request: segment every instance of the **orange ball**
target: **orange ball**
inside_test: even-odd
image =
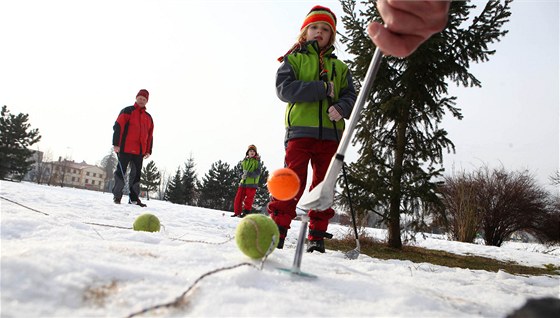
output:
[[[267,182],[267,186],[269,191],[274,198],[278,200],[285,201],[289,200],[295,197],[299,190],[300,184],[299,178],[296,173],[292,170],[288,168],[282,168],[276,170],[270,174]]]

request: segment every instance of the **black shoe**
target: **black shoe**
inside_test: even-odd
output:
[[[276,248],[279,249],[283,249],[285,238],[280,238],[278,242],[278,244]]]
[[[143,203],[138,199],[137,201],[133,201],[129,200],[129,204],[137,205],[141,207],[146,207],[147,205]]]
[[[283,249],[285,238],[287,234],[288,229],[282,226],[278,225],[277,225],[281,237],[279,239],[278,246],[277,244],[277,249]]]
[[[113,201],[115,204],[121,204],[121,198],[115,197],[114,196]]]
[[[233,214],[229,217],[241,217],[241,215],[239,214]]]
[[[308,241],[308,246],[307,251],[308,253],[312,253],[313,251],[317,251],[321,253],[325,253],[324,240],[316,240],[314,241]]]

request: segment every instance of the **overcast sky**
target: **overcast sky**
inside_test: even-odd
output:
[[[339,1],[235,1],[187,1],[20,1],[0,2],[0,105],[7,105],[11,113],[29,113],[31,126],[40,130],[43,140],[33,148],[49,153],[54,158],[69,156],[75,160],[95,164],[110,152],[113,124],[120,110],[133,103],[139,88],[150,90],[148,109],[155,121],[153,160],[160,169],[172,174],[193,155],[200,179],[218,159],[233,165],[242,159],[249,144],[255,144],[270,171],[283,167],[284,105],[276,96],[274,86],[275,73],[279,65],[276,58],[284,54],[294,42],[305,15],[316,4],[328,6],[338,15],[340,30],[342,11]],[[486,63],[471,66],[471,70],[482,83],[482,88],[452,87],[451,94],[458,97],[458,104],[464,115],[464,120],[449,119],[443,122],[457,148],[457,154],[445,156],[447,172],[473,169],[485,165],[493,167],[502,165],[509,170],[529,169],[543,185],[559,166],[559,7],[557,0],[544,1],[515,1],[512,5],[511,21],[504,27],[510,31],[502,41],[490,46],[498,52]],[[343,51],[338,50],[339,58],[347,58]],[[486,2],[474,1],[480,7]]]

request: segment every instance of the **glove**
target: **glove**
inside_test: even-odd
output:
[[[245,171],[244,171],[242,175],[242,180],[245,180],[247,177],[247,173],[249,172]]]

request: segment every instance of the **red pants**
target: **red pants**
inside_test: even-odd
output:
[[[256,192],[256,188],[243,187],[239,187],[235,197],[234,202],[234,215],[240,215],[244,209],[245,210],[252,211],[252,206]]]
[[[286,166],[294,171],[298,176],[300,180],[300,188],[297,194],[292,200],[284,201],[280,201],[273,198],[268,205],[268,211],[271,217],[278,225],[286,230],[290,228],[291,220],[296,217],[296,206],[304,191],[306,186],[308,165],[311,163],[313,174],[310,190],[319,184],[324,178],[331,160],[337,149],[338,145],[337,141],[319,140],[312,138],[298,138],[289,140],[286,148],[285,161]],[[316,211],[312,210],[308,212],[310,218],[309,225],[309,230],[327,231],[329,219],[335,215],[334,209],[330,208],[324,211]],[[323,239],[319,236],[314,236],[310,234],[307,239],[314,240]],[[280,234],[283,239],[286,234],[285,232]]]

